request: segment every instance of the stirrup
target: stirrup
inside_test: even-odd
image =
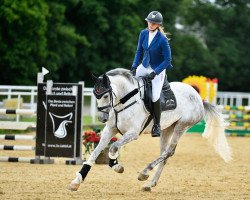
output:
[[[160,137],[161,133],[161,128],[159,124],[154,124],[152,128],[151,135],[153,137]]]

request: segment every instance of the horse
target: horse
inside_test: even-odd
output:
[[[122,173],[125,168],[119,163],[117,158],[119,153],[119,149],[124,145],[134,140],[138,139],[139,135],[145,133],[150,133],[153,123],[150,117],[150,112],[146,109],[144,101],[145,93],[144,89],[145,83],[142,78],[134,77],[129,70],[121,68],[115,68],[98,77],[94,77],[95,84],[94,89],[94,93],[97,101],[98,119],[106,125],[102,132],[100,141],[98,145],[91,154],[87,161],[83,163],[81,174],[77,173],[77,178],[68,185],[68,189],[76,191],[87,175],[91,167],[102,150],[107,146],[109,142],[118,132],[122,134],[121,138],[112,144],[109,149],[109,156],[110,160],[109,165],[115,172]],[[203,102],[198,92],[190,85],[180,82],[171,82],[170,86],[177,100],[177,105],[175,109],[163,111],[161,115],[161,126],[162,132],[160,136],[160,155],[143,169],[138,176],[138,180],[145,181],[148,179],[150,171],[157,166],[159,166],[152,179],[142,186],[142,191],[151,191],[152,187],[156,186],[168,158],[174,155],[177,144],[181,136],[191,127],[203,119],[206,121],[205,128],[202,136],[208,139],[213,146],[215,150],[226,163],[232,160],[231,151],[225,135],[225,124],[222,116],[216,107],[207,102]]]

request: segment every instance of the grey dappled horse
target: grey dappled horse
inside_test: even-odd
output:
[[[110,146],[109,155],[111,162],[110,167],[119,173],[123,173],[124,169],[117,159],[119,149],[124,145],[138,138],[141,133],[150,133],[153,124],[152,120],[146,127],[145,125],[150,114],[146,109],[143,102],[144,92],[143,88],[144,82],[139,78],[133,77],[127,69],[117,68],[106,73],[95,80],[95,84],[94,93],[97,99],[98,111],[98,119],[106,124],[102,132],[101,139],[98,145],[92,153],[87,161],[83,163],[82,174],[77,173],[77,177],[67,187],[72,190],[77,190],[81,183],[84,179],[100,153],[106,147],[113,136],[120,132],[123,136]],[[184,83],[178,82],[169,83],[177,101],[177,105],[176,109],[169,111],[163,111],[161,117],[161,123],[162,133],[160,139],[160,156],[147,165],[139,174],[138,180],[142,181],[147,180],[149,176],[148,172],[158,165],[158,168],[152,179],[143,186],[142,190],[149,191],[157,184],[164,166],[168,158],[174,154],[176,146],[180,138],[186,130],[203,119],[207,122],[203,136],[209,140],[223,160],[227,162],[231,160],[231,153],[224,131],[224,122],[220,114],[210,103],[203,102],[200,96],[194,88]]]

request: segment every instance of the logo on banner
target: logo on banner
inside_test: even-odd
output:
[[[65,138],[67,135],[67,131],[66,126],[68,123],[72,123],[72,122],[71,118],[72,120],[73,113],[70,113],[66,115],[62,116],[56,115],[50,112],[49,113],[50,117],[52,121],[53,127],[53,132],[55,136],[56,137],[61,138]]]

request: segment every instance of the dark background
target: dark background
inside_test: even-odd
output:
[[[250,41],[249,37],[250,27],[250,6],[248,0],[219,0],[212,2],[204,0],[177,0],[173,1],[159,0],[71,0],[64,1],[56,0],[11,0],[2,0],[0,4],[0,68],[1,72],[0,85],[35,85],[37,72],[46,67],[50,72],[47,77],[59,82],[72,82],[85,81],[87,87],[93,87],[90,72],[99,75],[110,69],[121,67],[130,69],[134,56],[140,30],[146,28],[145,18],[151,10],[158,10],[163,14],[165,30],[171,34],[170,44],[172,49],[173,68],[167,72],[169,81],[181,81],[189,75],[201,75],[211,78],[219,78],[219,91],[241,91],[249,92],[250,58]]]

